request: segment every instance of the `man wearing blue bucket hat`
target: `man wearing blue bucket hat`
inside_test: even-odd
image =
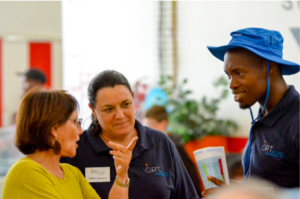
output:
[[[295,74],[300,71],[300,66],[292,62],[282,59],[283,37],[278,31],[269,30],[258,28],[246,28],[231,33],[232,38],[228,45],[217,47],[212,47],[208,46],[209,51],[217,58],[224,62],[224,70],[230,80],[230,88],[234,96],[234,100],[239,103],[240,108],[245,109],[249,107],[252,119],[252,124],[249,138],[244,150],[242,161],[244,169],[244,180],[253,176],[267,180],[281,187],[288,188],[299,187],[299,108],[300,96],[293,86],[288,86],[285,81],[282,75],[290,75]],[[251,108],[257,101],[260,106],[258,115],[254,120]],[[221,182],[212,176],[207,178],[219,185]]]

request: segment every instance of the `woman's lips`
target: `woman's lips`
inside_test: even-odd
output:
[[[127,121],[121,123],[117,123],[113,125],[116,127],[122,127],[126,125],[127,123]]]

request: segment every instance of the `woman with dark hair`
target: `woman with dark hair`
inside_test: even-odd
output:
[[[77,168],[67,164],[60,164],[59,162],[61,157],[74,157],[76,154],[77,142],[82,132],[81,123],[83,119],[79,119],[77,111],[79,107],[75,98],[63,91],[49,91],[34,89],[26,94],[22,100],[17,114],[16,133],[16,145],[19,150],[27,156],[17,161],[10,169],[6,176],[3,193],[3,199],[22,199],[26,198],[35,199],[39,198],[48,199],[99,199],[100,197],[86,180],[82,174]],[[131,156],[131,152],[135,145],[134,140],[125,151],[110,151],[116,157],[115,166],[121,170],[120,175],[127,175],[126,170],[130,162]],[[113,186],[110,191],[110,198],[119,199],[128,199],[128,190],[117,186]],[[110,142],[109,146],[118,150],[118,144]]]
[[[127,80],[121,73],[111,70],[107,70],[100,73],[93,78],[90,83],[88,89],[89,106],[92,111],[92,123],[84,133],[78,143],[77,155],[73,158],[67,158],[62,160],[79,168],[94,188],[101,198],[108,198],[108,194],[110,187],[116,184],[127,188],[130,178],[129,197],[131,199],[198,199],[197,193],[174,145],[166,135],[159,131],[143,126],[139,121],[135,120],[135,114],[134,95]],[[119,151],[124,150],[135,136],[139,138],[132,152],[132,159],[128,168],[128,176],[119,179],[118,168],[114,166],[114,160],[110,154],[111,148],[109,144],[112,141],[124,148]],[[91,171],[96,171],[102,174],[102,178],[96,178],[97,174]]]

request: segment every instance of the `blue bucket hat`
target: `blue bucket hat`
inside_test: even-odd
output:
[[[230,34],[232,38],[228,45],[217,47],[206,46],[209,50],[214,56],[224,62],[224,56],[227,50],[235,48],[240,47],[244,48],[254,53],[259,56],[271,61],[281,64],[281,71],[283,75],[291,75],[299,72],[300,68],[298,64],[282,59],[283,52],[282,54],[283,46],[283,38],[280,32],[272,30],[268,30],[260,28],[247,28],[235,31]]]

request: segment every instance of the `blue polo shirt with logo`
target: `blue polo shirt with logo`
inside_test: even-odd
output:
[[[290,86],[288,90],[279,102],[265,117],[261,118],[255,123],[253,128],[250,161],[249,169],[246,175],[246,178],[253,177],[258,177],[272,182],[281,187],[288,188],[299,187],[299,108],[300,96],[293,86]],[[243,165],[245,162],[245,152],[244,150],[243,159]],[[248,145],[244,148],[247,149]]]
[[[134,199],[199,199],[193,184],[185,168],[173,142],[164,134],[156,130],[143,126],[136,119],[135,124],[139,138],[133,151],[132,158],[129,169],[130,186],[129,187],[129,198]],[[73,158],[62,158],[60,162],[65,162],[78,167],[85,177],[92,176],[90,179],[102,182],[90,182],[90,183],[102,199],[107,199],[111,188],[115,180],[116,172],[113,159],[109,152],[111,150],[103,141],[100,137],[92,134],[88,128],[81,136],[78,144],[77,155]],[[109,177],[104,177],[108,173]]]

